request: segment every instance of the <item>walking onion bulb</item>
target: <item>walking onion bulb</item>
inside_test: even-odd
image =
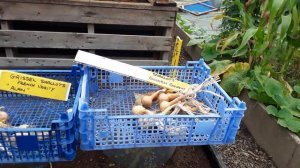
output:
[[[141,105],[135,105],[134,107],[133,105],[132,112],[133,114],[138,115],[142,115],[146,114],[148,115],[152,115],[155,113],[153,112],[149,110],[148,110]]]
[[[180,96],[180,93],[166,93],[168,94],[164,93],[160,93],[158,97],[158,102],[160,103],[164,101],[169,101],[167,102],[171,101]]]
[[[164,92],[165,92],[165,89],[161,89],[163,90],[160,90],[156,92],[151,95],[146,95],[142,97],[141,102],[144,107],[147,108],[151,107],[154,100],[158,97],[159,93]]]
[[[166,101],[162,101],[160,104],[160,110],[163,111],[170,106],[171,106],[177,103],[183,99],[184,99],[185,96],[182,95],[178,97],[170,102]]]

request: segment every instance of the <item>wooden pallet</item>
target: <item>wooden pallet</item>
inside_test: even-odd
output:
[[[0,68],[13,67],[35,66],[54,67],[64,67],[69,66],[73,63],[73,59],[78,49],[84,50],[137,65],[164,65],[168,63],[172,44],[172,34],[177,10],[173,3],[168,4],[163,1],[163,5],[157,6],[157,3],[143,2],[136,0],[138,2],[123,2],[91,0],[0,0],[0,20],[1,24],[0,35]]]

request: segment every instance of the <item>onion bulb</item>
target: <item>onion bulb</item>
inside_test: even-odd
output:
[[[135,105],[134,107],[133,105],[132,112],[133,114],[138,115],[144,115],[145,114],[152,115],[155,113],[153,112],[149,110],[148,110],[141,105]]]
[[[150,95],[146,95],[142,97],[141,102],[144,107],[147,108],[151,107],[154,100],[158,97],[159,93],[163,92],[166,90],[164,89],[157,91]]]
[[[167,89],[166,92],[167,93],[177,93],[177,91],[171,89]]]
[[[180,96],[170,102],[166,101],[162,101],[160,104],[160,111],[163,111],[170,106],[174,105],[175,104],[182,100],[184,97],[183,95]]]
[[[3,111],[0,111],[0,122],[5,123],[7,122],[5,121],[7,121],[9,117],[7,113]]]
[[[164,93],[160,93],[158,97],[158,102],[160,103],[164,101],[168,101],[168,102],[173,100],[181,95],[180,93],[170,93],[166,94]]]

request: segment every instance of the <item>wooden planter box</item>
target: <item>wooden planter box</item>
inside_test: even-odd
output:
[[[253,100],[249,99],[249,98],[246,92],[243,92],[241,96],[240,95],[241,100],[245,101],[247,105],[247,109],[244,116],[243,121],[246,125],[248,129],[259,145],[269,154],[276,165],[280,168],[300,168],[300,138],[286,129],[277,124],[277,120],[273,117],[267,114],[265,108],[266,108],[263,104]]]
[[[38,66],[59,67],[63,67],[71,65],[77,50],[80,49],[96,53],[97,54],[125,61],[137,65],[141,64],[146,65],[165,65],[168,61],[172,44],[172,33],[176,15],[177,8],[171,3],[166,2],[158,4],[154,1],[151,3],[147,1],[133,0],[137,2],[127,2],[84,0],[0,0],[0,20],[1,24],[0,37],[0,67]]]
[[[201,51],[202,51],[200,47],[197,45],[191,46],[187,46],[188,43],[191,39],[189,35],[176,24],[175,29],[175,36],[179,36],[183,41],[182,48],[190,55],[193,60],[199,60],[201,56]]]

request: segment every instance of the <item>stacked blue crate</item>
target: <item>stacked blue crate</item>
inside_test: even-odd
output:
[[[77,122],[76,118],[78,117],[78,102],[80,94],[82,81],[81,78],[81,71],[77,66],[73,66],[71,70],[16,70],[19,72],[26,73],[39,76],[64,81],[72,83],[72,85],[68,101],[59,101],[24,95],[4,91],[0,91],[0,107],[2,107],[1,111],[7,112],[9,116],[8,124],[10,128],[0,128],[0,163],[44,162],[63,161],[74,159],[76,154],[76,146],[78,141]]]

